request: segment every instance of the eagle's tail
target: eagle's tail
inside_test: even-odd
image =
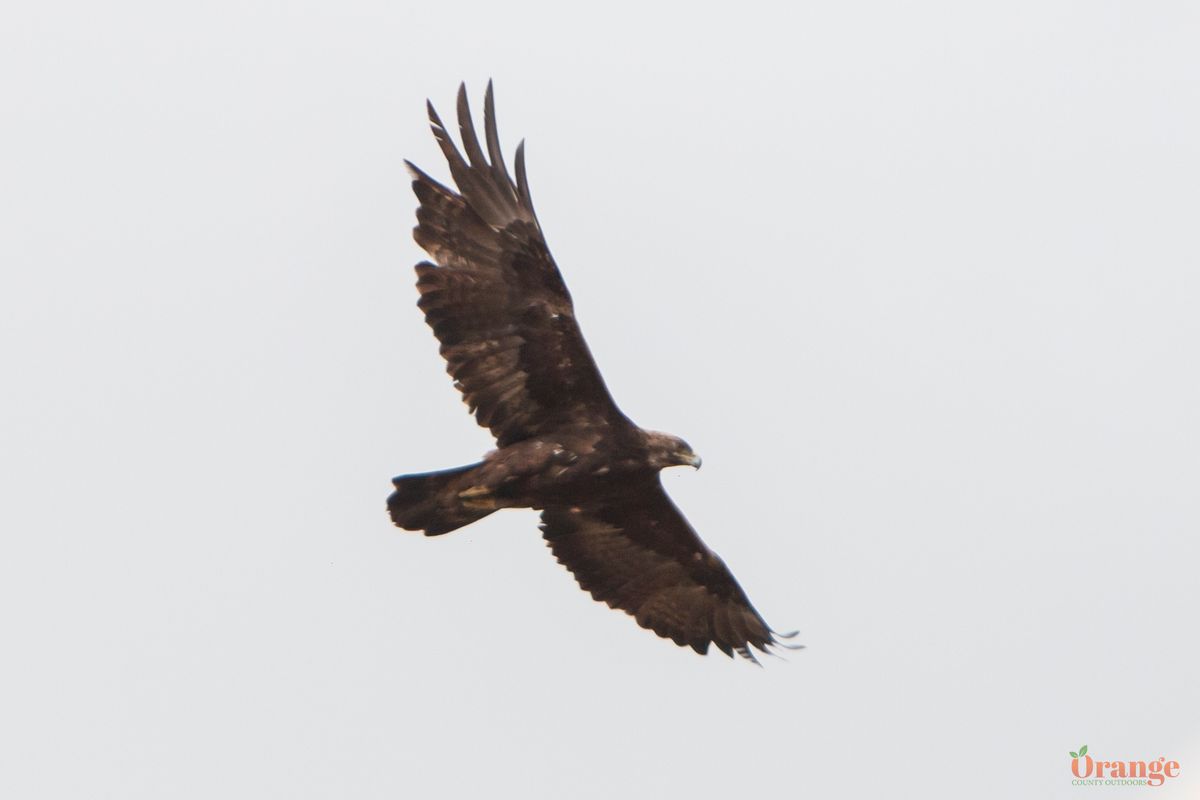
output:
[[[471,498],[472,482],[468,476],[479,464],[434,472],[400,476],[392,479],[395,490],[389,497],[387,503],[390,516],[396,525],[407,530],[422,531],[428,536],[444,534],[481,519],[496,510],[496,506]]]

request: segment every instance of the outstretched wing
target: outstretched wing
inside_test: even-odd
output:
[[[484,112],[487,158],[483,152],[472,122],[464,85],[459,88],[457,110],[466,159],[460,154],[432,105],[428,105],[432,130],[448,162],[458,192],[445,187],[408,162],[419,203],[414,238],[436,261],[416,265],[421,309],[440,342],[448,370],[480,424],[492,430],[500,447],[569,424],[614,422],[629,424],[610,396],[578,327],[571,298],[546,244],[533,209],[524,167],[523,141],[516,151],[516,182],[509,175],[501,154],[496,128],[492,87],[489,81]]]
[[[634,616],[639,625],[704,655],[711,643],[729,656],[734,652],[755,662],[750,646],[766,652],[769,645],[783,645],[755,609],[722,560],[705,545],[666,494],[656,476],[642,483],[624,487],[621,492],[576,506],[556,506],[543,509],[541,530],[553,553],[593,598]]]

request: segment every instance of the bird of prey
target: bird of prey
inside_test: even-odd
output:
[[[427,106],[432,132],[446,158],[457,192],[406,161],[419,204],[414,239],[433,259],[416,264],[418,304],[438,341],[450,375],[478,422],[492,432],[498,445],[478,463],[447,470],[396,477],[388,504],[391,519],[399,527],[433,536],[446,534],[503,508],[533,508],[541,511],[541,531],[553,554],[594,598],[633,616],[639,625],[704,655],[711,646],[756,661],[751,648],[765,652],[795,635],[772,631],[719,557],[704,544],[665,492],[658,471],[671,466],[700,466],[700,458],[680,437],[639,428],[618,408],[605,385],[577,323],[570,294],[551,255],[533,207],[526,173],[523,140],[515,152],[515,180],[504,163],[497,133],[492,86],[489,81],[484,101],[484,144],[477,137],[463,84],[458,90],[457,113],[464,158],[431,104]]]

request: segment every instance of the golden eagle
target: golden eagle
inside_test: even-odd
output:
[[[734,652],[753,661],[751,646],[764,652],[795,634],[778,634],[767,625],[720,558],[704,544],[662,488],[658,471],[675,465],[700,466],[700,457],[679,437],[640,429],[620,411],[607,389],[577,324],[570,294],[549,251],[531,201],[522,142],[516,150],[515,182],[504,163],[497,135],[492,87],[489,81],[484,106],[485,155],[472,121],[464,85],[459,88],[456,106],[465,160],[430,103],[428,117],[458,191],[445,187],[406,160],[419,204],[414,239],[434,259],[416,264],[419,305],[438,340],[450,374],[479,423],[494,434],[498,447],[477,464],[442,471],[396,477],[387,508],[396,526],[434,536],[450,532],[502,508],[532,508],[541,510],[541,530],[554,555],[595,599],[633,615],[639,625],[704,655],[711,643],[729,656]]]

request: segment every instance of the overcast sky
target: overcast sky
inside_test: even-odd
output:
[[[0,356],[5,376],[0,424],[0,676],[0,795],[16,798],[462,798],[863,797],[1074,797],[1068,752],[1086,743],[1097,760],[1178,759],[1184,771],[1160,796],[1200,793],[1200,374],[1200,9],[1187,2],[809,3],[659,10],[654,4],[400,3],[23,3],[7,10],[0,34]],[[467,464],[492,446],[454,392],[414,300],[413,199],[401,159],[448,176],[425,122],[424,98],[450,113],[460,79],[477,107],[492,76],[505,150],[526,136],[533,198],[596,358],[618,403],[639,424],[685,436],[706,466],[666,473],[667,489],[777,630],[798,629],[807,649],[757,668],[676,648],[588,598],[547,551],[531,511],[507,511],[434,540],[393,529],[384,508],[391,475]]]

